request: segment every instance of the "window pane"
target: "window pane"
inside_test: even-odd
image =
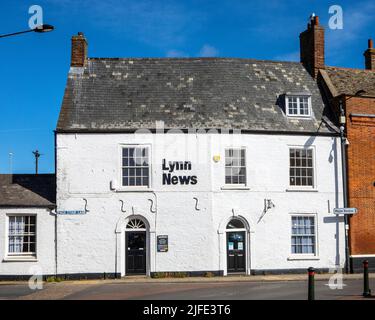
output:
[[[122,161],[123,168],[125,166],[129,166],[129,159],[127,158],[123,158],[123,163]]]
[[[36,229],[36,216],[11,216],[9,218],[8,243],[9,241],[8,252],[12,254],[23,253],[28,253],[32,254],[35,253],[35,247],[36,235],[35,237]]]
[[[246,150],[242,148],[238,149],[225,149],[225,184],[246,184]]]
[[[303,116],[309,116],[310,114],[309,101],[310,97],[306,96],[288,96],[287,99],[288,103],[287,104],[287,114],[292,116],[296,116],[300,115]]]
[[[134,157],[130,157],[128,160],[128,166],[133,167],[136,165],[135,162],[135,158]]]
[[[314,217],[302,216],[293,216],[292,219],[292,226],[291,249],[292,253],[297,254],[301,253],[304,254],[315,254],[315,234]]]
[[[229,229],[240,229],[245,228],[245,227],[241,220],[237,219],[233,219],[228,223],[226,228]]]
[[[149,154],[148,147],[124,147],[123,150],[123,186],[149,186],[149,160],[148,158]]]
[[[312,149],[298,149],[290,149],[290,185],[297,186],[313,186],[313,172]]]
[[[241,184],[245,184],[246,182],[245,176],[239,176],[239,183]]]

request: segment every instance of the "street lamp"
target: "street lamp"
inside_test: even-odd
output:
[[[347,165],[346,152],[346,148],[349,144],[345,136],[346,116],[344,108],[342,98],[339,101],[339,109],[340,115],[339,119],[340,125],[341,154],[342,160],[342,168],[343,190],[343,196],[344,208],[348,208],[348,202],[347,179]],[[345,271],[347,274],[350,272],[349,263],[349,257],[350,255],[348,234],[349,228],[349,217],[346,215],[344,215],[345,233]],[[358,90],[354,95],[355,98],[362,95],[367,92],[363,90]],[[354,96],[352,96],[345,100],[345,102],[351,99]]]
[[[54,26],[48,24],[44,24],[42,25],[36,27],[36,28],[23,31],[8,34],[0,35],[0,38],[8,37],[25,33],[34,32],[38,33],[42,33],[49,32],[54,30]]]

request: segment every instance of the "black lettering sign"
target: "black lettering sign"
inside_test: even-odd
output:
[[[162,170],[165,171],[162,175],[162,185],[175,185],[179,184],[184,185],[197,185],[198,180],[196,175],[173,175],[171,174],[177,171],[188,171],[192,170],[192,163],[189,161],[166,161],[166,159],[162,159]]]

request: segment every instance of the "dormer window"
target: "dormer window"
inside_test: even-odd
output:
[[[286,107],[286,112],[287,116],[294,117],[311,117],[312,114],[311,109],[311,97],[307,95],[286,95],[286,99],[285,103]]]

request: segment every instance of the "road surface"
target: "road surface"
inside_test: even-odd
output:
[[[157,282],[142,281],[138,282],[126,282],[119,280],[103,281],[93,281],[49,283],[44,283],[42,290],[31,290],[26,283],[0,284],[0,299],[4,300],[23,299],[31,300],[48,299],[60,299],[75,300],[100,299],[123,300],[133,299],[146,300],[172,300],[259,300],[305,300],[307,296],[307,281],[254,281],[250,282],[242,281],[228,281],[224,282],[216,281],[171,283],[167,281]],[[344,281],[343,289],[330,290],[327,280],[316,281],[316,299],[324,300],[331,299],[337,300],[356,299],[362,299],[363,284],[361,279],[349,279]],[[375,279],[370,279],[370,288],[375,289]]]

